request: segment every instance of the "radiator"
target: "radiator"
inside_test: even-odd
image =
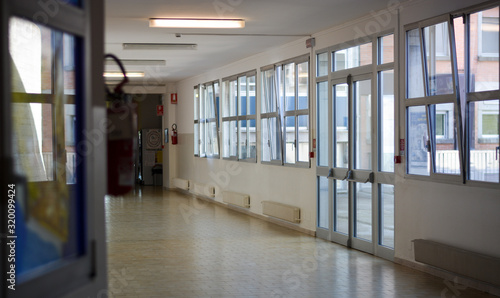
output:
[[[299,223],[301,219],[300,218],[300,208],[276,202],[270,201],[263,201],[262,204],[263,210],[263,214],[266,215],[284,220],[295,223]]]
[[[185,190],[189,190],[189,180],[182,179],[178,178],[173,178],[173,183],[174,188],[177,188]]]
[[[197,195],[208,197],[212,197],[211,198],[215,197],[215,187],[206,184],[198,183],[194,182],[191,188],[191,192]]]
[[[226,203],[246,208],[250,208],[250,196],[248,195],[237,193],[236,192],[224,191],[223,194],[223,201]]]
[[[413,240],[414,244],[415,258],[416,261],[446,270],[458,274],[495,285],[500,287],[500,259],[469,251],[455,247],[428,240],[419,239]]]

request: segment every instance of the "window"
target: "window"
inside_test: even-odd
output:
[[[460,140],[458,132],[462,130],[462,122],[454,117],[456,111],[460,111],[462,105],[457,99],[455,84],[456,66],[452,62],[450,56],[450,46],[449,29],[452,24],[448,21],[441,21],[437,19],[435,24],[424,26],[418,25],[413,29],[408,30],[406,35],[407,51],[406,93],[407,125],[407,174],[432,176],[436,174],[461,175],[461,169]]]
[[[286,164],[309,167],[309,56],[304,56],[289,61],[266,67],[262,69],[262,97],[261,101],[262,141],[262,161],[277,164]]]
[[[256,114],[256,71],[251,71],[246,73],[223,79],[222,86],[222,112],[223,158],[227,159],[242,160],[256,162],[257,149]]]
[[[261,123],[262,153],[261,160],[264,162],[276,163],[281,164],[281,123],[278,108],[276,78],[274,67],[266,70],[261,71],[262,88],[261,93]]]
[[[372,64],[372,42],[368,43],[333,52],[333,70],[336,71],[358,67]]]
[[[479,56],[483,58],[486,57],[493,57],[498,59],[499,47],[499,37],[498,33],[499,21],[498,9],[492,9],[477,13],[478,31],[478,40]]]
[[[424,26],[417,24],[406,26],[406,80],[407,174],[431,176],[445,173],[438,178],[460,181],[500,182],[499,110],[499,76],[498,46],[499,40],[499,6],[478,11],[472,10],[459,13],[451,17],[445,16],[437,18],[434,25],[428,25],[433,21],[427,21]],[[447,57],[442,57],[443,52],[448,52],[450,57],[456,56],[456,62]],[[454,35],[453,40],[448,37],[448,32]],[[449,44],[439,45],[446,39]]]
[[[213,158],[219,158],[219,140],[218,136],[219,126],[218,116],[219,96],[219,82],[217,81],[211,82],[194,87],[194,148],[195,156]]]

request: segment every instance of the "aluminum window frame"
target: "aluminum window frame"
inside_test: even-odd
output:
[[[277,106],[275,112],[269,112],[263,113],[261,109],[260,119],[269,119],[277,117],[279,126],[280,134],[276,136],[280,140],[272,140],[272,142],[278,142],[281,146],[281,155],[279,160],[265,161],[261,159],[262,164],[280,165],[289,167],[308,168],[311,166],[309,154],[311,147],[311,133],[312,129],[311,122],[312,118],[310,113],[311,101],[311,87],[312,83],[310,54],[300,56],[262,67],[261,74],[266,71],[273,70],[274,76],[274,87],[275,101]],[[303,161],[299,161],[299,155],[300,151],[297,148],[297,143],[299,139],[299,122],[298,120],[300,116],[308,116],[307,125],[308,123],[307,139],[308,149],[307,156],[308,154],[307,162]],[[285,106],[286,102],[285,96],[280,97],[281,94],[286,95],[285,72],[284,67],[293,63],[294,75],[294,108],[287,111]],[[295,151],[294,149],[294,163],[286,162],[286,134],[285,119],[292,116],[294,120]],[[307,109],[299,109],[299,87],[298,68],[301,63],[307,63]],[[261,143],[265,144],[267,140],[260,139]],[[266,93],[261,89],[262,94]],[[278,81],[282,78],[282,82]]]
[[[195,156],[202,158],[220,159],[219,123],[219,113],[218,111],[220,95],[220,84],[219,80],[214,80],[194,87],[194,136]],[[211,129],[215,122],[215,136]],[[196,144],[198,144],[198,152],[196,149]],[[211,87],[212,93],[208,92]],[[196,139],[196,135],[198,135],[198,140]],[[209,97],[211,93],[213,97]]]
[[[426,113],[427,133],[429,137],[428,144],[430,152],[430,164],[429,175],[409,174],[409,146],[406,146],[405,158],[406,162],[405,169],[405,178],[415,178],[430,179],[434,181],[442,181],[459,184],[464,182],[465,172],[463,132],[464,131],[462,119],[466,116],[460,112],[463,104],[459,94],[456,50],[455,45],[455,37],[453,23],[453,18],[449,14],[436,17],[404,26],[404,69],[403,74],[405,82],[404,87],[405,131],[406,144],[408,144],[409,129],[408,118],[408,109],[411,107],[424,106]],[[451,73],[452,81],[453,93],[449,94],[432,95],[429,84],[429,71],[427,68],[427,60],[424,29],[428,27],[446,22],[448,29]],[[454,106],[455,127],[456,131],[457,145],[460,172],[459,175],[439,173],[436,167],[437,158],[436,154],[437,150],[437,140],[433,125],[435,122],[435,110],[434,106],[438,104],[446,104],[451,102]],[[415,98],[408,97],[409,83],[409,79],[408,33],[418,28],[420,47],[420,60],[422,69],[424,96]],[[436,52],[435,58],[439,57]]]
[[[258,135],[257,112],[258,91],[257,70],[251,70],[239,74],[223,78],[222,80],[221,105],[222,114],[221,123],[222,128],[227,123],[236,122],[236,155],[228,154],[223,149],[222,157],[226,160],[242,161],[243,162],[256,163],[259,149]],[[242,156],[242,149],[240,141],[240,123],[244,121],[248,125],[248,121],[255,121],[255,156]],[[236,82],[236,97],[235,116],[225,110],[226,109],[225,102],[233,99],[225,98],[228,96],[227,89],[232,82]],[[254,77],[255,86],[254,90],[254,104],[253,108],[255,112],[254,114],[249,114],[249,110],[252,108],[251,106],[249,86],[249,78]],[[243,93],[241,89],[240,81],[244,77],[246,82],[245,96],[246,104],[246,113],[241,115],[241,102]],[[249,138],[250,132],[246,131],[246,145],[245,149],[248,151]],[[229,151],[233,140],[231,139],[235,136],[230,135],[227,139]],[[223,143],[226,141],[225,131],[222,129]],[[224,144],[221,146],[224,148]]]

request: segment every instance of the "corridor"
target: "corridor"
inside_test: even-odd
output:
[[[143,187],[126,197],[106,197],[106,223],[108,258],[109,297],[365,297],[494,297],[457,284],[354,250],[269,223],[180,193],[164,190],[158,187]]]

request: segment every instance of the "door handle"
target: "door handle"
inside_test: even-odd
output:
[[[353,177],[353,174],[352,170],[348,170],[345,177],[342,180],[352,181]]]
[[[499,159],[500,147],[499,145],[497,148],[496,146],[496,160],[498,160]]]
[[[344,178],[343,180],[360,183],[369,183],[367,182],[373,183],[374,181],[374,173],[372,172],[370,172],[368,178],[366,180],[362,181],[358,181],[354,179],[353,178],[353,173],[352,171],[348,171],[348,172]]]

